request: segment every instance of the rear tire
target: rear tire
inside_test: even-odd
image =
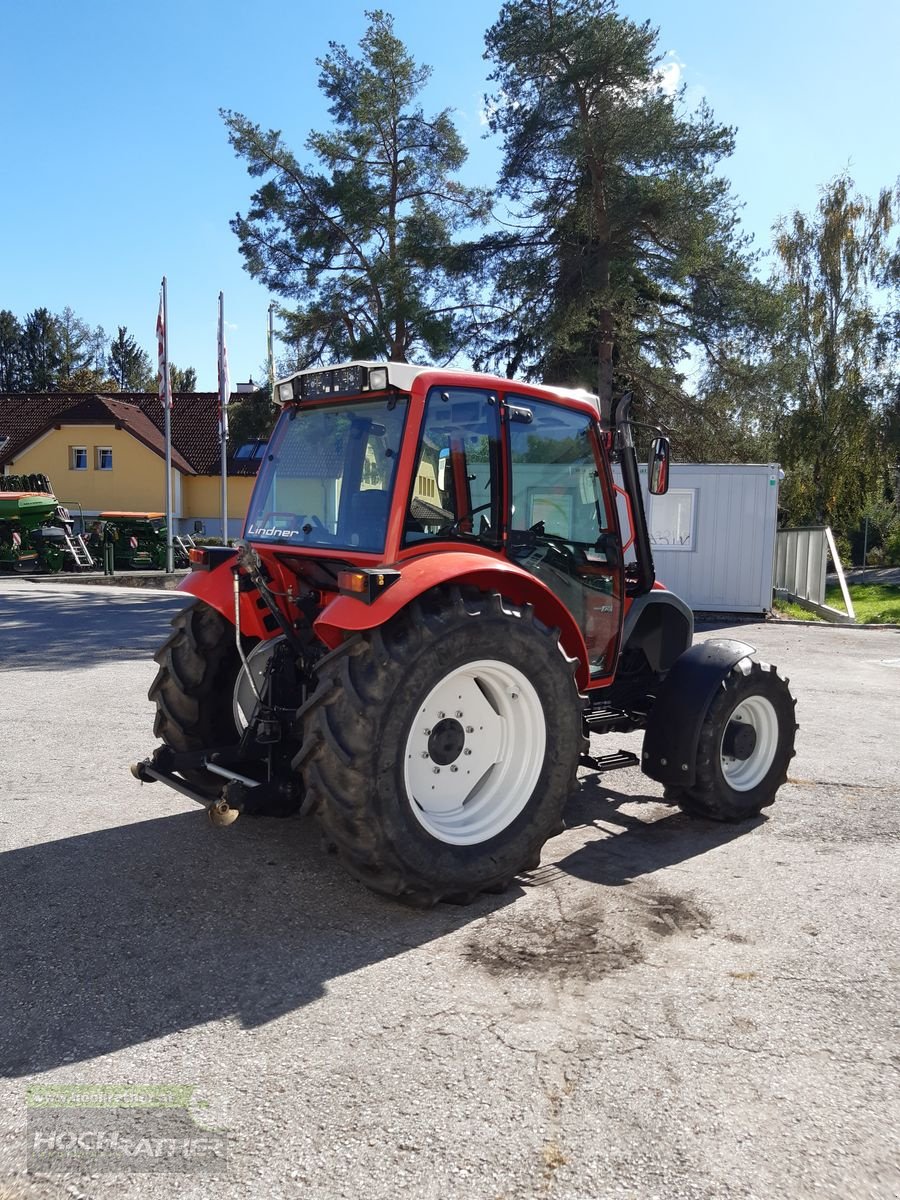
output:
[[[314,805],[324,831],[350,873],[374,890],[422,907],[444,900],[466,904],[482,891],[502,891],[517,873],[537,866],[545,840],[562,830],[562,810],[573,787],[583,742],[581,701],[574,680],[576,664],[561,651],[557,633],[535,620],[530,607],[515,607],[498,596],[447,589],[420,598],[382,627],[353,638],[319,663],[317,690],[300,712],[305,737],[292,765],[302,772],[308,800]]]
[[[177,753],[236,744],[240,738],[233,711],[233,694],[240,663],[234,641],[234,626],[217,611],[200,600],[178,612],[172,621],[173,632],[153,657],[160,667],[147,696],[157,707],[153,733]],[[220,793],[224,780],[203,770],[184,770],[183,775],[199,792],[212,796]]]
[[[788,765],[795,752],[795,703],[786,681],[769,665],[745,657],[737,663],[717,691],[704,719],[698,743],[695,782],[689,787],[667,787],[665,797],[687,813],[724,822],[737,822],[754,816],[774,802],[778,788],[786,781]]]

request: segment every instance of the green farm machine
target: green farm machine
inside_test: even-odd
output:
[[[114,546],[114,566],[117,571],[162,570],[166,569],[167,533],[164,514],[158,512],[114,511],[100,512],[99,520],[104,536]],[[175,569],[186,569],[189,565],[189,551],[195,545],[190,535],[174,534],[172,539],[173,547],[173,561]]]
[[[22,574],[88,570],[94,566],[94,561],[81,535],[74,532],[73,521],[67,509],[59,503],[46,476],[41,474],[0,476],[0,572]]]

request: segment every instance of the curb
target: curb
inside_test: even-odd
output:
[[[838,630],[900,630],[900,624],[892,623],[833,622],[822,620],[814,620],[810,621],[779,617],[767,619],[766,624],[775,626],[813,627],[818,629],[827,628]]]

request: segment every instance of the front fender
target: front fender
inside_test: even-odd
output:
[[[369,604],[350,596],[339,596],[326,606],[315,622],[314,628],[317,635],[330,649],[336,648],[347,635],[379,627],[424,593],[438,586],[470,585],[484,592],[497,592],[516,605],[532,605],[538,619],[550,628],[559,628],[561,645],[566,654],[578,661],[576,681],[580,688],[589,682],[587,651],[581,631],[571,614],[547,586],[515,564],[506,560],[463,551],[442,553],[429,555],[399,563],[400,579]]]
[[[230,623],[234,625],[233,558],[209,571],[199,570],[193,571],[182,580],[177,590],[189,593],[218,611]],[[259,593],[255,590],[240,592],[240,614],[241,632],[244,636],[261,639],[272,638],[277,631],[269,628],[273,623],[267,607],[259,605]]]
[[[644,737],[641,767],[648,776],[665,784],[689,786],[695,782],[697,749],[702,725],[714,694],[738,661],[755,653],[753,647],[740,641],[728,639],[711,639],[693,646],[677,659],[661,685],[649,716]]]

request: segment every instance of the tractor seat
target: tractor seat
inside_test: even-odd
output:
[[[361,491],[350,498],[346,528],[352,542],[361,550],[382,551],[384,544],[389,506],[389,493],[382,490],[371,489]]]

